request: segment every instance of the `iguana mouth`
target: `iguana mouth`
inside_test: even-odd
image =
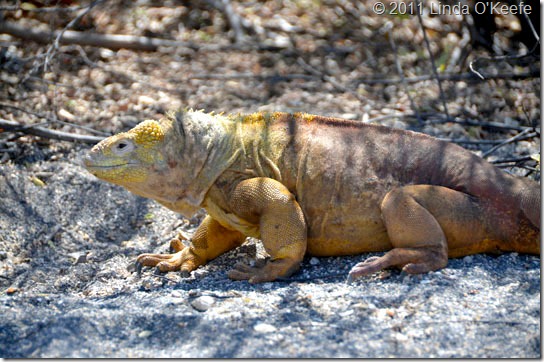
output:
[[[88,169],[109,169],[128,166],[133,166],[138,164],[135,162],[128,162],[116,164],[104,164],[96,163],[91,159],[86,157],[83,161],[84,167]]]
[[[106,165],[90,165],[86,164],[86,168],[105,169],[114,168],[126,166],[135,165],[135,163],[124,163],[124,164]]]

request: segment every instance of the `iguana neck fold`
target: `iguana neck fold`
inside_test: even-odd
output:
[[[206,194],[220,175],[236,161],[241,152],[237,139],[228,132],[228,128],[232,126],[227,118],[198,111],[180,111],[168,115],[159,122],[165,131],[164,151],[169,169],[167,176],[168,188],[173,195],[172,207],[168,206],[168,201],[162,203],[171,208],[178,209],[174,207],[180,203],[185,203],[187,208],[192,207],[197,209],[201,206]]]

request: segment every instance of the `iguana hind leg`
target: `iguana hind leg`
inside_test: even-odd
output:
[[[486,251],[478,249],[478,242],[486,239],[486,231],[481,219],[482,210],[476,201],[466,194],[445,187],[425,185],[411,185],[392,190],[385,197],[381,205],[382,216],[391,242],[394,248],[381,257],[375,257],[354,266],[350,272],[351,279],[370,274],[389,267],[397,267],[408,273],[423,273],[446,267],[448,260],[448,252],[450,247],[465,248],[468,254],[476,252]],[[482,244],[480,248],[486,247]]]

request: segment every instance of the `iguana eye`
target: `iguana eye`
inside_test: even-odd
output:
[[[128,140],[121,140],[114,144],[112,150],[115,154],[120,155],[122,155],[132,151],[134,147],[133,143]]]

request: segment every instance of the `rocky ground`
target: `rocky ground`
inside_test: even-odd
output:
[[[180,229],[192,233],[204,215],[203,211],[188,220],[156,204],[96,179],[82,168],[79,160],[91,145],[57,141],[0,129],[0,358],[50,357],[391,357],[540,358],[540,257],[514,254],[472,256],[451,260],[445,270],[412,277],[391,269],[348,284],[345,275],[354,264],[371,255],[305,259],[300,272],[285,280],[257,285],[230,281],[225,274],[237,262],[263,258],[262,246],[255,239],[201,267],[185,279],[178,273],[159,274],[148,268],[138,271],[134,265],[136,255],[146,252],[168,252],[169,241]],[[0,33],[0,118],[33,124],[73,133],[103,135],[128,129],[142,119],[158,117],[169,109],[183,106],[230,112],[248,112],[261,109],[305,112],[344,117],[422,131],[439,137],[464,141],[463,145],[482,155],[496,144],[522,133],[532,135],[540,121],[540,77],[523,77],[486,80],[464,79],[443,82],[445,102],[455,119],[444,123],[444,111],[436,80],[413,80],[432,73],[417,17],[378,16],[361,2],[336,1],[292,1],[235,2],[234,10],[249,22],[243,27],[249,46],[230,49],[236,37],[223,13],[206,2],[107,1],[99,4],[80,21],[74,30],[149,36],[191,42],[203,48],[163,48],[150,52],[61,44],[43,71],[43,60],[52,43],[42,45]],[[467,31],[456,17],[424,16],[438,69],[445,74],[467,74],[468,61],[475,61],[486,75],[526,72],[539,67],[539,61],[516,64],[481,60],[492,55],[484,49],[472,49],[465,43]],[[540,152],[539,127],[536,135],[510,143],[485,156],[510,172],[540,180],[536,164],[529,156]],[[4,20],[32,28],[65,27],[75,13],[4,11]],[[517,28],[514,17],[499,17],[495,51],[519,54],[528,50],[511,40]],[[410,81],[406,86],[398,81],[398,64]],[[467,49],[467,63],[455,54]]]

